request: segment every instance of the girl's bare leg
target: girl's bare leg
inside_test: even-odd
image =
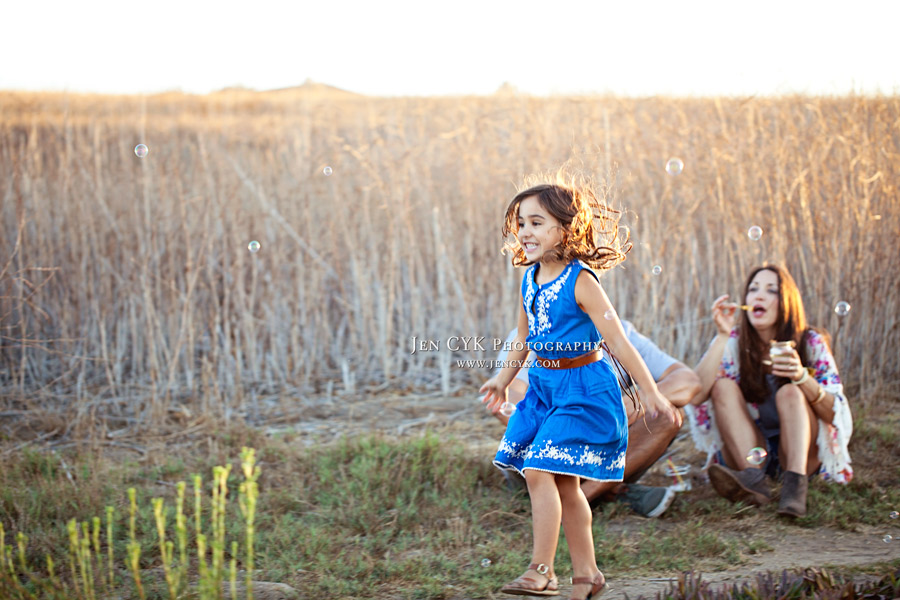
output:
[[[599,573],[596,561],[591,525],[592,521],[592,513],[587,499],[580,486],[579,477],[564,475],[556,475],[556,484],[561,502],[562,510],[562,523],[570,551],[574,577],[585,577],[592,578]],[[591,584],[578,584],[573,587],[572,597],[585,597],[591,588]]]
[[[809,475],[819,468],[818,447],[816,443],[818,432],[818,420],[802,392],[796,386],[788,384],[781,387],[776,394],[776,405],[779,417],[781,433],[780,437],[779,460],[784,470]]]
[[[756,447],[765,447],[765,441],[761,433],[751,418],[743,396],[737,383],[729,378],[721,378],[716,381],[712,388],[711,393],[717,423],[723,444],[722,452],[727,465],[734,469],[741,470],[761,467],[750,463],[747,459],[750,450]]]
[[[546,564],[549,568],[548,576],[554,574],[553,565],[558,542],[560,524],[562,517],[562,506],[559,492],[554,474],[528,469],[524,473],[531,501],[532,509],[534,543],[532,558],[532,562],[536,564]],[[542,582],[548,575],[536,575],[530,571],[527,576]]]

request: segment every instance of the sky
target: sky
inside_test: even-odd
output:
[[[219,1],[193,0],[13,0],[0,4],[0,89],[114,93],[150,93],[175,90],[199,94],[236,86],[262,90],[292,87],[310,80],[360,93],[378,96],[491,94],[505,82],[530,95],[608,93],[626,96],[671,95],[900,94],[900,42],[895,31],[900,18],[900,2],[893,0],[715,0],[618,0],[518,0],[418,0]]]

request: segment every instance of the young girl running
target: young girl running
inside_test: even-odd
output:
[[[602,359],[601,339],[629,372],[640,388],[643,408],[654,416],[661,414],[678,423],[681,415],[661,394],[641,358],[626,337],[621,324],[593,269],[601,271],[612,268],[625,258],[618,232],[618,213],[608,208],[584,182],[537,185],[521,192],[508,205],[503,233],[507,246],[515,266],[529,266],[522,281],[517,336],[505,367],[480,388],[489,409],[507,400],[507,389],[530,349],[539,357],[529,372],[529,388],[510,420],[493,463],[500,469],[516,470],[525,477],[532,504],[534,544],[531,563],[524,574],[500,590],[513,595],[558,595],[558,581],[553,568],[561,522],[569,545],[574,573],[572,599],[598,597],[608,586],[596,563],[591,527],[592,513],[580,486],[580,478],[602,481],[622,481],[627,440],[627,419],[615,373]]]

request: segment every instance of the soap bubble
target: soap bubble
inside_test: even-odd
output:
[[[848,302],[844,301],[840,301],[835,305],[834,312],[840,317],[845,317],[851,311],[851,306]]]
[[[611,308],[607,310],[604,314],[604,318],[607,320],[613,320],[616,315],[616,314],[615,310]]]
[[[503,415],[508,417],[512,415],[516,410],[516,406],[508,402],[504,402],[506,403],[502,404],[499,412]]]
[[[325,168],[324,166],[323,172],[325,176],[328,176],[332,175],[333,171],[332,167],[328,166],[326,166]]]
[[[481,560],[481,566],[484,568],[490,567],[492,563],[491,559],[485,558]]]
[[[668,160],[665,167],[666,172],[670,175],[675,176],[679,175],[683,170],[684,166],[684,162],[679,158],[672,157]]]
[[[754,465],[758,465],[762,464],[765,460],[767,456],[767,452],[764,448],[760,447],[755,447],[750,450],[746,458],[748,462]]]
[[[142,143],[135,146],[134,152],[137,157],[142,158],[146,157],[149,152],[149,148],[144,144]]]
[[[652,273],[655,277],[656,276],[660,275],[662,271],[662,267],[659,265],[654,265],[652,268]]]
[[[882,538],[885,543],[890,543],[893,539],[893,538],[889,533]]]
[[[754,225],[749,228],[747,234],[750,239],[754,241],[759,241],[763,235],[763,231],[761,227]]]
[[[254,240],[255,241],[251,241],[248,245],[248,250],[252,253],[256,253],[260,248],[260,244],[259,242]]]
[[[900,514],[898,511],[892,511],[889,515],[890,518],[893,519],[897,519]]]

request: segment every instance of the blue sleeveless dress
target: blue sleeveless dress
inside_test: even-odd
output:
[[[627,418],[616,376],[606,361],[600,361],[572,369],[550,369],[534,365],[529,371],[529,388],[510,420],[493,462],[500,469],[518,471],[521,475],[526,468],[598,481],[622,481],[627,443]],[[590,318],[575,302],[575,282],[582,269],[597,277],[582,261],[571,261],[556,279],[543,285],[535,283],[537,265],[531,265],[523,279],[522,295],[528,320],[527,345],[542,358],[577,357],[599,347],[600,335]]]

